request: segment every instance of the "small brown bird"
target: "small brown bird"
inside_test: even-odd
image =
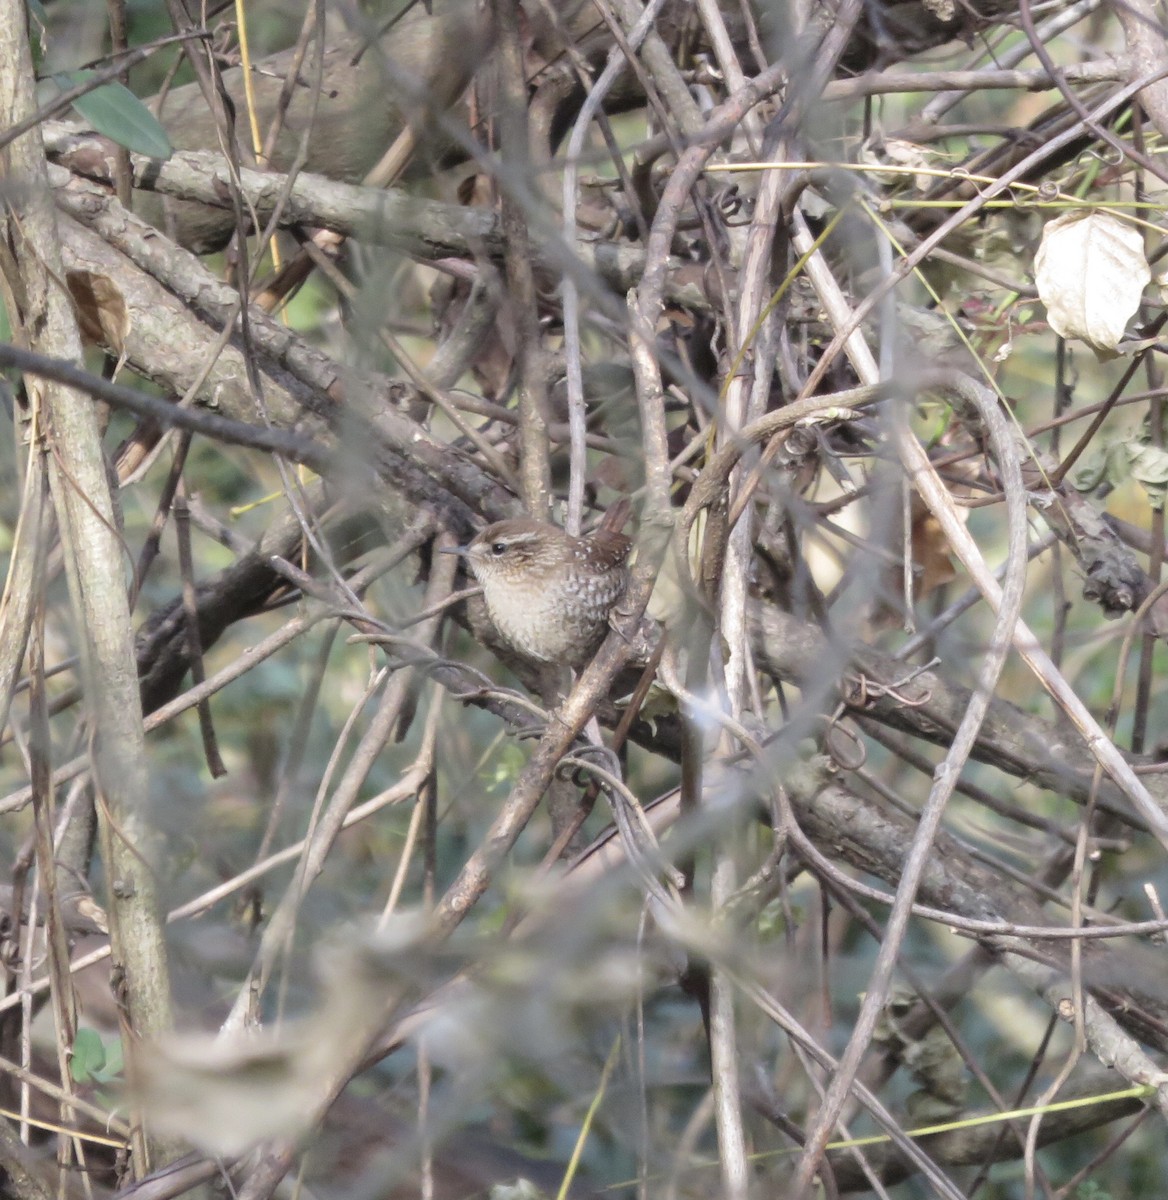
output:
[[[630,576],[626,565],[632,540],[615,530],[611,519],[580,539],[549,523],[524,518],[500,521],[481,531],[467,546],[451,551],[462,555],[475,579],[482,585],[488,614],[502,638],[522,656],[543,663],[561,663],[578,669],[589,661],[605,638],[611,609],[623,596]]]

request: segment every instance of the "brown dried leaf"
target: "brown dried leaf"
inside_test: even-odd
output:
[[[951,582],[956,576],[949,543],[938,521],[928,510],[920,511],[923,507],[914,495],[911,541],[913,561],[921,570],[916,579],[915,600],[920,601],[945,584]]]
[[[86,343],[111,350],[120,358],[124,355],[126,338],[130,327],[129,313],[121,292],[109,277],[85,270],[67,272],[67,281],[83,338]]]

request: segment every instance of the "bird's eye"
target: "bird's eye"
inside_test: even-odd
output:
[[[493,555],[500,556],[504,554],[507,548],[507,543],[498,540],[491,545],[491,551]]]

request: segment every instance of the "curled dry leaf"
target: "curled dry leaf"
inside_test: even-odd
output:
[[[1168,595],[1162,595],[1152,603],[1144,618],[1144,630],[1162,641],[1168,641]]]
[[[83,338],[87,343],[111,349],[120,359],[124,354],[125,341],[130,329],[128,310],[122,293],[109,277],[85,270],[67,272],[67,281]]]
[[[936,150],[904,139],[892,137],[876,139],[869,138],[863,143],[860,153],[860,162],[872,166],[889,166],[889,175],[884,178],[894,183],[904,178],[906,167],[912,172],[912,184],[915,190],[924,193],[934,179],[928,172],[944,162],[948,156]]]
[[[1139,230],[1104,212],[1061,216],[1045,225],[1035,263],[1035,280],[1040,297],[1047,309],[1050,326],[1062,337],[1081,339],[1099,353],[1113,354],[1151,276]]]

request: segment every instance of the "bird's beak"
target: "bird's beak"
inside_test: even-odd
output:
[[[452,547],[443,547],[438,550],[441,553],[451,554],[465,557],[469,551],[469,545]]]

